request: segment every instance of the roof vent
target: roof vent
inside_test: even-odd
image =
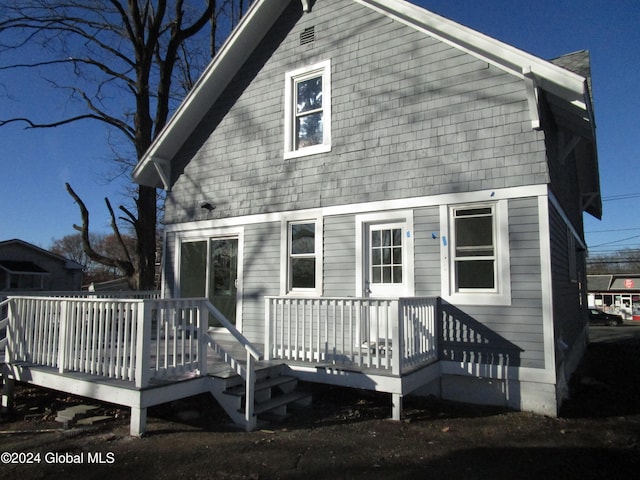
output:
[[[314,42],[315,38],[315,28],[313,25],[312,27],[306,28],[300,35],[300,45],[303,45],[308,44]]]

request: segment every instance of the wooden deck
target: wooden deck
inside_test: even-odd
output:
[[[267,299],[266,344],[251,343],[205,299],[109,299],[50,297],[11,297],[0,303],[5,318],[0,318],[0,341],[7,348],[0,348],[3,379],[3,406],[9,406],[14,382],[22,382],[129,407],[131,411],[131,435],[140,435],[145,429],[147,407],[207,392],[218,400],[235,422],[250,430],[256,427],[256,413],[286,400],[300,400],[287,385],[285,395],[276,401],[271,399],[271,386],[290,384],[289,380],[276,380],[280,376],[293,377],[300,380],[390,393],[392,397],[392,417],[400,420],[403,396],[439,377],[440,371],[430,325],[433,321],[435,304],[432,299],[395,300],[341,299]],[[225,328],[206,331],[206,318],[212,314]]]

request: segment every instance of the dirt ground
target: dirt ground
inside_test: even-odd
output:
[[[297,412],[283,422],[267,425],[251,434],[235,429],[210,397],[202,396],[153,408],[149,412],[148,433],[142,439],[128,436],[128,410],[101,404],[101,411],[112,418],[98,426],[64,429],[54,419],[57,412],[81,400],[52,392],[18,386],[15,411],[0,422],[0,453],[6,452],[0,464],[0,477],[23,480],[41,478],[64,479],[140,478],[169,479],[394,479],[399,478],[468,479],[635,479],[640,469],[640,326],[594,327],[588,352],[571,386],[571,395],[558,418],[445,402],[430,398],[405,398],[405,421],[389,421],[390,401],[386,395],[336,388],[313,388],[314,401],[312,407]]]

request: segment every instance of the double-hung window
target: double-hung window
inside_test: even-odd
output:
[[[506,200],[490,204],[467,205],[444,207],[442,213],[446,223],[442,231],[449,234],[443,236],[441,248],[443,253],[443,271],[442,284],[444,297],[461,304],[511,304],[508,235],[508,213]]]
[[[331,98],[330,75],[330,62],[326,61],[309,67],[290,72],[285,75],[285,139],[284,152],[285,158],[289,158],[330,151],[331,147]]]
[[[284,274],[281,279],[281,290],[283,294],[290,293],[314,295],[321,291],[322,269],[322,220],[316,218],[306,219],[293,219],[283,222],[282,229],[283,240],[282,265],[282,270]]]

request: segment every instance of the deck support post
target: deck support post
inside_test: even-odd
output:
[[[130,424],[130,436],[142,436],[146,428],[147,414],[147,408],[133,407],[132,405],[131,409]]]
[[[6,413],[13,407],[15,380],[10,373],[9,369],[6,365],[2,365],[0,373],[2,377],[2,395],[0,409],[0,413]]]
[[[402,408],[403,396],[402,394],[392,393],[392,419],[396,421],[400,421],[402,416]]]
[[[246,358],[247,364],[246,368],[245,391],[245,411],[246,431],[252,431],[256,429],[257,421],[254,410],[255,404],[254,405],[255,391],[255,362],[249,350],[247,350]]]

